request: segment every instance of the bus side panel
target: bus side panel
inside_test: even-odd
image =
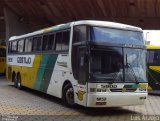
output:
[[[43,74],[44,76],[46,66],[49,58],[49,55],[42,55],[42,56],[39,67],[38,68],[37,67],[38,71],[36,75],[36,78],[34,86],[34,90],[35,89],[40,91],[41,84],[43,79]]]
[[[50,82],[53,70],[55,66],[56,61],[58,56],[58,54],[52,54],[54,55],[49,55],[48,61],[45,69],[44,72],[42,79],[41,85],[40,88],[41,91],[46,93]]]
[[[22,84],[23,85],[29,88],[34,89],[34,86],[37,75],[38,70],[42,56],[43,55],[35,55],[35,60],[34,58],[33,66],[31,67],[23,67],[22,76],[23,76],[22,81],[23,81]]]
[[[55,66],[52,73],[51,78],[51,82],[50,80],[49,86],[47,90],[47,94],[48,94],[59,97],[60,99],[62,95],[62,88],[64,81],[68,80],[68,81],[72,82],[74,80],[70,78],[72,77],[72,75],[70,70],[68,69],[70,68],[69,65],[69,56],[68,54],[64,56],[63,54],[59,54],[56,61]]]

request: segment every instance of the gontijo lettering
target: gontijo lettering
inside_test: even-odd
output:
[[[31,57],[17,57],[17,63],[20,63],[31,64]]]

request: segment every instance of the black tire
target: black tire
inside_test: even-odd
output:
[[[12,75],[12,82],[14,82],[14,85],[17,89],[17,84],[16,75],[14,72]]]
[[[75,107],[74,98],[74,92],[73,88],[71,84],[68,84],[64,86],[63,91],[63,98],[64,104],[68,107],[72,108]]]
[[[22,75],[18,74],[16,79],[17,81],[17,88],[21,90],[22,89],[21,80],[21,76]]]

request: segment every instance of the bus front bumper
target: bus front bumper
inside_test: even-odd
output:
[[[87,107],[116,107],[123,106],[136,105],[140,105],[144,104],[148,94],[147,95],[147,91],[146,93],[141,93],[135,92],[137,93],[131,93],[127,92],[127,93],[120,92],[118,93],[111,93],[103,94],[93,93],[89,93],[87,97]]]

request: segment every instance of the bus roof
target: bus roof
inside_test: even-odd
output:
[[[154,45],[147,45],[147,49],[160,49],[160,46]]]
[[[123,24],[112,22],[103,21],[89,20],[82,20],[80,21],[72,22],[64,24],[62,24],[46,28],[30,33],[18,36],[16,36],[10,37],[9,41],[10,41],[23,38],[36,35],[40,34],[49,33],[47,32],[57,31],[65,29],[69,29],[73,24],[73,26],[76,25],[85,25],[98,26],[105,27],[114,28],[128,30],[134,31],[138,31],[142,32],[142,29],[138,27],[131,26],[129,25]]]
[[[62,24],[50,27],[39,30],[31,33],[25,34],[23,35],[10,37],[9,41],[10,41],[23,38],[32,36],[40,34],[42,34],[54,31],[58,31],[63,29],[67,29],[70,28],[70,24],[72,23],[68,23],[66,24]]]
[[[138,27],[128,25],[119,23],[105,21],[101,21],[91,20],[81,20],[83,21],[78,21],[74,22],[74,25],[86,25],[97,26],[106,27],[113,28],[122,29],[134,31],[138,31],[142,32],[142,29]]]

